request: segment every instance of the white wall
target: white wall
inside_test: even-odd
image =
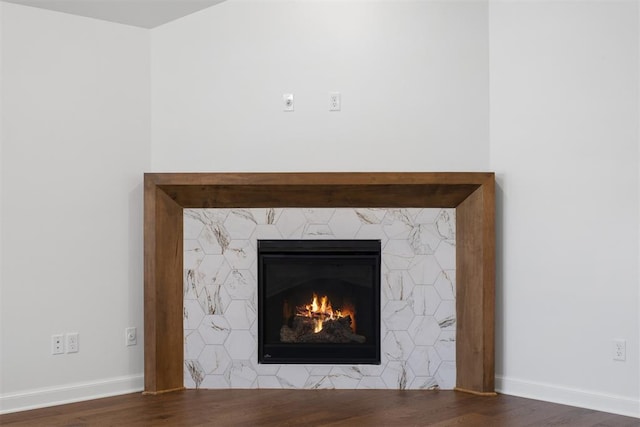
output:
[[[149,32],[145,30],[11,4],[2,4],[2,109],[3,117],[1,178],[2,186],[2,272],[1,342],[2,348],[0,410],[5,411],[64,400],[86,399],[98,395],[142,388],[143,345],[127,348],[124,344],[124,327],[137,326],[142,344],[142,175],[150,160]],[[51,334],[80,332],[80,353],[51,356]]]
[[[230,1],[152,30],[152,169],[159,171],[202,171],[418,170],[486,170],[488,166],[488,107],[487,2],[363,1]],[[342,92],[342,112],[328,112],[328,92]],[[295,112],[283,113],[282,94],[295,94]]]
[[[3,305],[2,276],[1,272],[3,271],[3,246],[1,242],[3,234],[3,222],[2,218],[3,214],[3,187],[2,174],[0,170],[0,309]],[[1,47],[0,49],[0,166],[3,162],[2,149],[3,151],[3,134],[4,136],[3,125],[4,120],[2,107],[3,87],[3,54]],[[0,341],[0,395],[2,392],[3,376],[4,376],[2,367],[3,366],[3,357],[2,344]],[[4,6],[2,2],[0,2],[0,46],[2,46],[3,34],[3,20]],[[4,329],[2,316],[0,314],[0,331]]]
[[[505,392],[637,415],[638,389],[638,23],[637,2],[490,2],[366,2],[273,2],[231,1],[152,31],[152,168],[160,171],[195,170],[485,170],[488,166],[499,174],[498,385]],[[629,355],[626,363],[612,362],[612,339],[626,338]],[[327,91],[342,91],[343,112],[327,113]],[[289,91],[296,95],[296,112],[282,113],[281,94]],[[491,145],[486,142],[489,110],[491,114]]]
[[[638,3],[634,1],[604,2],[491,2],[490,11],[491,168],[496,171],[499,190],[498,349],[498,387],[503,392],[639,416],[638,321],[638,122]],[[612,339],[627,339],[627,362],[612,361]]]

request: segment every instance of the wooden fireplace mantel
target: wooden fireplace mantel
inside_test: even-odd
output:
[[[456,351],[457,389],[482,394],[494,394],[495,214],[495,179],[492,172],[397,173],[361,173],[146,173],[144,177],[144,336],[145,393],[156,394],[183,388],[183,208],[313,207],[373,207],[456,208]]]

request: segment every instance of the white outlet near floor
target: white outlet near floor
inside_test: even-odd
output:
[[[53,355],[62,354],[64,353],[64,348],[63,335],[61,334],[55,334],[51,336],[51,350]]]
[[[617,339],[613,341],[613,359],[619,361],[626,361],[626,341],[624,340]]]
[[[137,345],[137,331],[135,327],[130,327],[125,329],[125,342],[126,346],[130,346]]]
[[[340,111],[341,109],[341,96],[339,92],[330,92],[329,95],[329,111]]]
[[[69,353],[75,353],[79,351],[79,335],[76,331],[72,333],[67,333],[66,336],[66,352]]]

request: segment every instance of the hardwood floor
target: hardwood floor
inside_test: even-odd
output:
[[[4,415],[0,416],[0,426],[270,426],[508,426],[618,426],[639,427],[640,420],[606,413],[509,396],[483,397],[452,391],[332,390],[188,390],[155,396],[144,396],[138,393]]]

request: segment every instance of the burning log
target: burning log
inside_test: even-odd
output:
[[[314,293],[310,304],[295,307],[295,316],[286,316],[293,311],[286,300],[283,306],[283,312],[286,324],[281,327],[280,334],[280,342],[291,343],[363,343],[367,340],[364,336],[356,334],[355,319],[355,308],[348,303],[341,309],[334,310],[327,296],[319,297]]]
[[[354,333],[351,328],[351,317],[347,316],[336,319],[330,319],[324,320],[321,331],[314,332],[315,324],[313,317],[309,317],[295,316],[291,328],[287,325],[283,325],[280,331],[280,338],[281,342],[290,343],[351,343],[349,342],[363,343],[366,341],[366,337]]]

